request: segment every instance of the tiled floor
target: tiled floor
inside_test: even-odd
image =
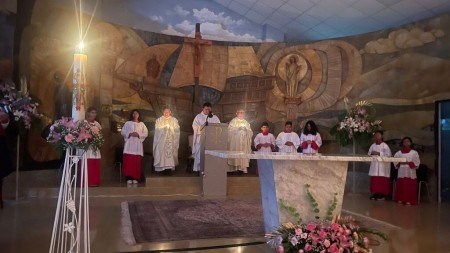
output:
[[[376,202],[368,200],[367,196],[353,195],[346,195],[344,201],[344,209],[390,223],[403,229],[389,232],[390,241],[374,248],[375,252],[402,253],[443,253],[450,252],[450,204],[440,204],[424,203],[416,207],[408,207],[389,202]],[[92,240],[91,252],[95,253],[114,252],[127,252],[149,250],[164,250],[168,249],[202,247],[260,241],[264,238],[242,238],[186,241],[163,243],[142,244],[131,246],[125,244],[121,238],[120,224],[121,216],[120,203],[131,199],[136,200],[194,198],[196,197],[123,197],[118,196],[114,197],[92,197],[90,201],[91,206],[90,211],[91,232]],[[55,198],[45,198],[39,199],[35,198],[28,201],[19,202],[7,201],[5,209],[0,211],[0,253],[48,252],[49,243],[50,239],[56,202]],[[259,245],[187,252],[225,253],[232,252],[258,253],[273,252],[270,248],[264,245]]]

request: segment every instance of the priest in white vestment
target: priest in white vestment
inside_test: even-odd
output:
[[[245,110],[239,109],[236,113],[236,117],[229,123],[228,128],[228,145],[229,151],[240,151],[246,153],[251,153],[251,141],[253,134],[249,123],[244,119],[245,115]],[[228,164],[230,168],[230,171],[242,171],[243,173],[247,173],[247,169],[249,166],[249,158],[242,158],[238,159],[234,158],[228,158]]]
[[[203,104],[203,108],[201,113],[200,113],[195,117],[192,125],[194,133],[193,136],[193,140],[192,155],[194,156],[194,160],[193,171],[200,171],[200,168],[201,140],[202,129],[209,123],[220,123],[219,118],[215,115],[212,114],[211,108],[211,104],[207,102]]]
[[[297,150],[300,144],[300,139],[297,133],[293,132],[292,131],[292,122],[288,120],[285,124],[285,127],[284,132],[279,133],[276,140],[276,143],[279,148],[279,151],[283,153],[297,153]]]
[[[171,110],[168,108],[164,108],[163,112],[163,116],[157,119],[155,125],[155,131],[153,145],[153,149],[154,163],[155,171],[160,172],[166,170],[175,170],[175,166],[178,165],[178,154],[180,134],[180,127],[177,119],[171,116]]]

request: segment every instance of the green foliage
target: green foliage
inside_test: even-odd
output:
[[[334,196],[332,201],[327,211],[325,220],[331,222],[333,218],[333,212],[335,211],[337,204],[337,193],[334,193]]]
[[[279,199],[279,204],[280,208],[285,210],[286,212],[297,220],[298,224],[300,224],[302,220],[299,213],[298,212],[294,207],[288,205],[283,199]]]

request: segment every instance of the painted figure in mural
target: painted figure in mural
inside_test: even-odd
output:
[[[159,172],[166,171],[170,173],[174,170],[176,165],[178,165],[178,154],[180,135],[180,127],[177,119],[171,116],[171,109],[167,107],[163,109],[163,115],[156,120],[155,127],[155,131],[153,143],[153,149],[154,163],[155,171]]]
[[[242,109],[238,109],[236,113],[236,118],[232,119],[228,126],[228,146],[230,151],[239,151],[247,153],[251,153],[251,139],[253,135],[250,125],[244,118],[245,116],[245,111]],[[239,171],[247,174],[247,169],[249,166],[249,159],[232,159],[228,159],[228,164],[231,171]]]
[[[286,82],[287,96],[292,97],[296,96],[297,91],[298,81],[298,75],[301,69],[301,65],[298,65],[297,61],[298,61],[297,57],[292,55],[289,59],[289,63],[286,63],[285,67],[286,73]]]
[[[100,149],[95,152],[91,149],[88,149],[86,152],[87,163],[88,173],[88,187],[95,187],[100,185],[101,171],[101,158]],[[87,120],[93,129],[93,131],[101,131],[102,127],[96,120],[97,115],[98,113],[96,108],[92,107],[87,109]]]
[[[123,168],[124,174],[127,178],[127,184],[137,184],[141,176],[141,161],[144,154],[143,147],[143,143],[148,135],[148,131],[146,125],[141,121],[140,112],[136,109],[131,111],[129,120],[125,123],[122,129],[121,133],[125,141],[125,144],[123,154]]]
[[[401,142],[401,149],[393,157],[407,158],[408,162],[394,163],[395,167],[398,171],[398,174],[395,193],[394,200],[400,204],[411,205],[417,205],[418,201],[418,186],[416,170],[417,170],[420,164],[420,159],[417,151],[413,149],[413,143],[411,137],[404,137]]]
[[[286,121],[285,126],[284,132],[279,133],[276,139],[276,144],[279,148],[279,151],[283,153],[297,153],[297,150],[300,144],[300,139],[297,133],[296,133],[292,131],[293,125],[291,121]]]
[[[316,125],[315,122],[310,120],[306,123],[302,133],[301,133],[300,137],[300,141],[302,148],[302,153],[305,154],[314,154],[318,153],[318,151],[322,144],[322,140],[320,134]]]
[[[192,154],[194,157],[194,162],[193,171],[200,171],[200,167],[201,143],[201,136],[203,127],[208,125],[208,123],[220,123],[219,119],[216,115],[212,114],[211,103],[207,102],[203,103],[202,112],[195,117],[192,125],[194,133],[193,136],[193,141]]]
[[[69,89],[65,83],[64,82],[64,77],[62,73],[58,71],[54,73],[55,89],[55,110],[54,119],[59,119],[62,117],[67,117],[71,116],[72,102],[72,95]]]
[[[391,195],[391,181],[390,177],[391,173],[391,164],[374,161],[372,161],[370,167],[369,173],[370,179],[370,191],[372,195],[370,197],[371,200],[385,200],[385,198]],[[368,155],[374,156],[389,157],[392,155],[389,146],[383,142],[383,131],[377,130],[374,135],[375,142],[369,147]]]
[[[160,64],[156,58],[156,57],[154,54],[152,57],[147,63],[146,67],[147,77],[151,77],[151,78],[155,79],[158,77],[160,70]]]

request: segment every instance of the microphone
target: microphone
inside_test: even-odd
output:
[[[208,117],[208,118],[212,118],[213,117],[213,113],[211,112],[209,112]]]

